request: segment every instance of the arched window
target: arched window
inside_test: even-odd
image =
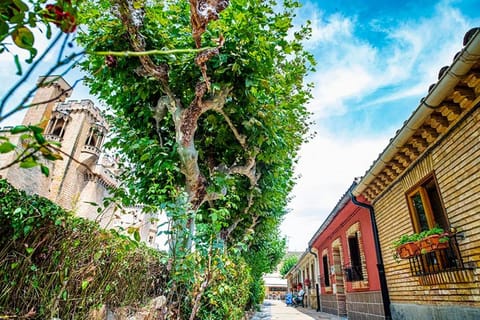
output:
[[[96,147],[96,148],[100,148],[103,141],[103,133],[101,128],[95,127],[91,127],[87,138],[85,142],[85,145]]]
[[[91,134],[93,135],[89,135],[85,143],[86,145],[93,146],[95,147],[96,145],[96,139],[95,135]]]
[[[362,233],[360,229],[360,222],[357,221],[349,227],[346,233],[347,246],[348,250],[348,255],[349,265],[346,266],[345,271],[345,275],[348,282],[353,282],[353,288],[360,288],[368,284],[368,275],[366,263],[366,258],[363,245]]]
[[[362,261],[359,241],[358,232],[356,232],[352,235],[348,235],[348,243],[350,259],[351,267],[351,281],[357,281],[364,280],[363,271]]]
[[[68,121],[62,118],[58,118],[56,117],[51,119],[49,125],[48,129],[47,134],[61,138],[64,136],[66,127]]]

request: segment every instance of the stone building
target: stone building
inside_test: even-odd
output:
[[[480,319],[480,100],[480,27],[468,31],[464,38],[464,47],[455,56],[451,65],[440,69],[438,82],[432,86],[417,108],[362,178],[353,191],[354,195],[364,197],[371,206],[376,218],[390,297],[392,319]],[[423,247],[397,260],[392,244],[406,234],[416,234],[430,230],[435,227],[441,228],[449,234],[443,245]]]
[[[44,129],[43,134],[47,141],[54,141],[60,143],[63,160],[45,161],[41,163],[49,168],[49,177],[44,176],[37,166],[26,170],[16,165],[0,171],[0,175],[17,188],[46,197],[64,208],[73,211],[76,215],[97,221],[103,228],[110,228],[115,227],[125,229],[132,227],[138,228],[142,239],[151,245],[155,244],[157,223],[153,217],[143,214],[141,207],[123,208],[128,214],[123,214],[115,209],[114,204],[103,208],[105,198],[110,196],[110,190],[117,187],[119,183],[116,177],[118,170],[115,160],[103,153],[101,149],[108,130],[108,126],[99,108],[90,100],[72,101],[66,101],[72,90],[69,84],[62,78],[58,76],[40,77],[38,81],[39,87],[23,120],[22,125],[35,125]],[[11,163],[17,154],[11,153],[0,154],[0,166]],[[8,137],[19,149],[19,135]],[[9,135],[9,128],[4,128],[0,135]]]

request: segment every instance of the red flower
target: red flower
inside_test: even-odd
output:
[[[44,18],[45,18],[60,28],[63,32],[68,33],[74,32],[76,29],[76,24],[75,17],[71,13],[63,11],[63,8],[57,5],[47,4],[45,8],[48,11],[44,14]]]
[[[44,14],[44,17],[48,19],[54,20],[54,23],[58,25],[57,22],[61,20],[62,18],[63,13],[64,13],[62,8],[59,6],[51,4],[47,4],[45,8],[47,11],[48,12]]]
[[[62,19],[60,26],[60,28],[63,32],[67,33],[71,33],[75,31],[76,29],[75,17],[70,13],[68,12],[63,12]]]

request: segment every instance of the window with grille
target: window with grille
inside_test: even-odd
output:
[[[443,205],[437,184],[433,174],[425,179],[406,194],[409,209],[415,232],[419,233],[437,226],[447,231],[450,229],[449,223],[443,207]],[[413,275],[421,275],[463,268],[463,265],[455,235],[450,239],[448,248],[426,253],[410,258],[410,267]]]

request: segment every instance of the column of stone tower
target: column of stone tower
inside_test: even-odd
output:
[[[55,165],[51,187],[52,200],[64,207],[68,209],[74,209],[78,208],[80,197],[89,180],[85,177],[97,174],[96,169],[97,164],[101,151],[101,137],[99,134],[105,135],[107,130],[105,122],[98,108],[89,100],[83,100],[79,101],[70,101],[57,104],[54,110],[56,112],[68,113],[69,119],[64,132],[61,143],[63,151],[70,156]],[[96,184],[99,189],[98,192],[103,193],[102,185]]]
[[[55,104],[66,99],[71,93],[71,86],[62,78],[58,76],[50,76],[46,77],[40,77],[37,82],[38,88],[32,101],[30,102],[33,106],[28,108],[23,120],[22,124],[27,125],[39,125],[45,127],[50,117]],[[45,197],[50,198],[49,189],[50,179],[41,174],[40,170],[36,167],[31,169],[21,169],[17,165],[2,171],[1,174],[14,186],[30,193],[35,193]],[[2,166],[10,163],[15,159],[15,155],[12,151],[7,157],[2,158]],[[11,136],[11,142],[18,145],[18,136]],[[50,168],[54,165],[48,162]]]
[[[45,129],[46,123],[51,116],[51,113],[56,103],[65,101],[71,94],[72,90],[71,86],[60,76],[49,76],[47,77],[40,77],[37,82],[38,89],[31,103],[33,106],[29,108],[23,120],[23,125],[35,125],[39,124]]]

